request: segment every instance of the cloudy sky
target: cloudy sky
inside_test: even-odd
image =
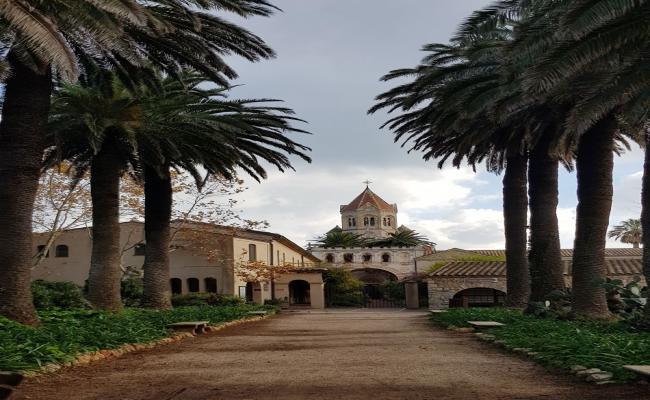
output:
[[[379,82],[379,77],[392,69],[413,66],[423,57],[420,49],[423,44],[434,42],[446,43],[460,21],[474,10],[491,3],[487,0],[450,1],[446,0],[274,0],[283,11],[272,17],[237,21],[265,39],[278,53],[277,59],[251,64],[238,59],[230,60],[240,74],[233,95],[237,97],[270,97],[282,99],[309,123],[303,127],[313,133],[297,139],[312,148],[312,164],[296,161],[296,172],[282,174],[273,171],[262,185],[248,179],[249,189],[240,199],[244,217],[270,221],[270,229],[303,244],[339,224],[339,205],[348,203],[363,190],[366,178],[372,181],[371,188],[387,201],[399,205],[398,221],[426,235],[442,249],[451,247],[472,248],[504,248],[501,206],[501,177],[482,171],[475,173],[468,169],[437,169],[433,163],[425,163],[418,154],[409,154],[393,142],[390,132],[378,129],[387,116],[381,113],[371,116],[365,114],[376,95],[389,88],[388,84]],[[616,160],[614,205],[610,223],[639,216],[642,152],[637,148]],[[574,234],[576,196],[575,175],[563,172],[561,176],[559,217],[562,246],[571,248]],[[622,246],[612,241],[611,246]]]

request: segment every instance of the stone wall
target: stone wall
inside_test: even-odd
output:
[[[505,277],[436,277],[427,279],[428,287],[429,309],[447,309],[449,305],[449,301],[457,293],[462,290],[473,288],[491,288],[506,292],[506,281]]]

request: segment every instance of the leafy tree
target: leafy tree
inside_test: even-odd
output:
[[[88,71],[109,66],[127,82],[150,76],[149,67],[160,68],[173,75],[189,66],[203,72],[214,81],[223,83],[237,74],[223,60],[224,55],[235,54],[252,61],[271,57],[275,54],[259,37],[217,16],[215,10],[232,12],[244,17],[254,15],[269,16],[275,8],[264,0],[170,0],[158,1],[124,0],[107,2],[90,0],[7,0],[0,5],[0,42],[4,50],[0,71],[10,69],[11,73],[6,81],[0,126],[0,223],[3,227],[0,240],[13,245],[0,248],[0,258],[3,262],[0,272],[0,314],[23,323],[35,323],[37,319],[29,291],[32,245],[31,215],[37,188],[45,142],[45,133],[53,84],[53,70],[55,76],[75,80],[80,71]],[[107,234],[106,241],[115,241],[114,225],[108,224],[104,230]],[[104,163],[115,163],[110,154],[101,153],[99,159]],[[114,263],[109,251],[103,253],[107,265]],[[95,179],[114,182],[114,178],[97,174]],[[105,205],[115,207],[116,202],[105,199]],[[107,290],[114,292],[120,289],[107,285]],[[109,308],[117,305],[106,303]],[[103,193],[108,197],[115,193]]]
[[[615,226],[612,230],[609,231],[608,236],[609,238],[613,238],[622,242],[623,243],[632,244],[634,248],[639,248],[642,241],[642,228],[640,219],[628,219]]]

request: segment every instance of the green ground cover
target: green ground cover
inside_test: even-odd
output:
[[[499,340],[503,340],[507,348],[529,348],[538,353],[537,360],[548,367],[567,369],[574,365],[582,365],[589,368],[599,368],[613,373],[616,380],[623,381],[634,379],[635,375],[622,369],[622,365],[631,364],[650,365],[650,332],[639,331],[622,322],[614,323],[579,321],[569,321],[523,315],[517,311],[495,308],[470,308],[468,309],[452,309],[445,313],[436,314],[431,317],[435,323],[442,326],[468,327],[467,320],[491,320],[505,323],[505,326],[488,330]]]
[[[41,326],[35,327],[25,326],[0,317],[0,370],[9,371],[34,370],[47,363],[70,361],[78,355],[103,349],[113,349],[128,343],[146,343],[161,339],[172,334],[165,326],[173,322],[186,321],[209,320],[212,324],[250,317],[247,312],[257,310],[276,310],[270,306],[243,305],[229,306],[204,306],[179,307],[166,311],[132,308],[128,308],[117,314],[90,310],[56,310],[40,311]]]

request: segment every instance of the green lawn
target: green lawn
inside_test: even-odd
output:
[[[432,319],[436,324],[446,327],[452,325],[458,327],[468,327],[467,320],[492,320],[505,323],[506,326],[488,330],[499,340],[503,340],[507,348],[529,348],[538,353],[538,361],[547,366],[566,369],[578,364],[590,368],[599,368],[613,373],[616,380],[625,381],[634,378],[634,374],[621,369],[624,364],[637,364],[650,365],[650,332],[640,332],[622,323],[605,323],[578,321],[566,321],[525,316],[516,311],[494,308],[471,308],[469,309],[452,309],[447,312],[433,315]]]
[[[39,314],[42,324],[35,328],[22,325],[0,317],[0,370],[9,371],[34,370],[47,363],[70,361],[78,355],[103,349],[113,349],[128,343],[146,343],[161,339],[172,334],[165,326],[174,322],[185,321],[208,320],[213,324],[249,317],[246,312],[256,310],[275,310],[269,306],[240,305],[236,306],[204,306],[178,307],[168,311],[128,308],[117,314],[89,310],[61,311],[41,311]]]

